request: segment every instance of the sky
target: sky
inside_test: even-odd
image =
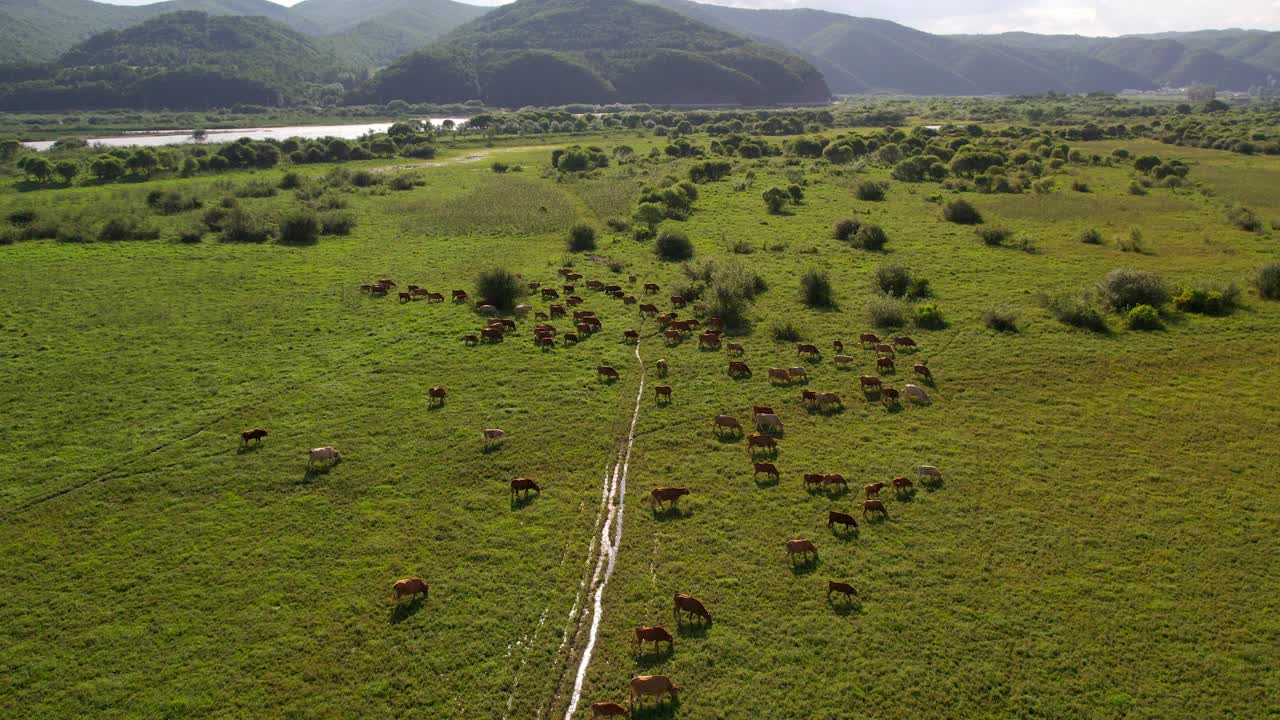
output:
[[[1280,0],[1104,0],[715,0],[715,4],[752,8],[785,8],[808,7],[853,15],[891,20],[918,29],[935,33],[989,33],[1020,31],[1049,34],[1114,35],[1238,27],[1280,31]],[[504,5],[504,0],[463,0],[474,5]],[[107,0],[130,5],[146,4],[147,0]],[[292,5],[299,0],[273,0],[285,5]]]

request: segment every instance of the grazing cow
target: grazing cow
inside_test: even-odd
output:
[[[837,366],[847,366],[852,364],[855,362],[855,358],[848,355],[838,354],[833,358]]]
[[[529,478],[518,477],[510,480],[510,494],[514,497],[523,492],[523,497],[527,498],[530,491],[536,492],[540,497],[540,486],[533,480]]]
[[[833,349],[835,353],[843,353],[844,349],[844,345],[841,340],[837,339],[833,341]]]
[[[444,386],[434,386],[429,389],[429,404],[433,405],[438,404],[444,404],[447,393],[447,388]]]
[[[491,341],[501,341],[504,337],[504,332],[503,328],[485,327],[480,332],[483,339]]]
[[[637,653],[641,650],[644,643],[652,642],[654,645],[654,654],[658,653],[659,649],[659,643],[666,642],[669,647],[669,651],[673,652],[674,648],[673,639],[672,635],[664,628],[660,626],[636,626],[634,629],[634,646]]]
[[[699,337],[699,347],[718,347],[720,344],[720,338],[717,334],[703,332]]]
[[[576,282],[582,279],[583,276],[581,274],[574,272],[570,272],[564,275],[564,277],[567,280],[571,282]]]
[[[630,691],[631,703],[633,707],[638,699],[642,706],[644,699],[647,696],[656,696],[660,702],[663,695],[670,695],[672,702],[677,702],[679,689],[667,675],[643,675],[634,677],[630,682]]]
[[[602,327],[602,322],[592,314],[583,317],[582,321],[592,326],[593,330],[600,330]]]
[[[478,344],[479,338],[475,335],[470,335],[464,335],[464,345],[470,346],[474,346]]]
[[[659,385],[655,387],[655,402],[663,398],[665,398],[667,402],[670,402],[672,397],[672,388],[668,385]]]
[[[670,325],[677,318],[677,313],[673,312],[660,314],[657,318],[658,322],[665,327]]]
[[[574,306],[579,305],[584,302],[582,298],[576,295],[572,295],[566,298],[566,304]]]
[[[848,483],[846,479],[839,473],[832,473],[824,476],[824,486],[831,486],[840,485],[843,489],[843,491],[847,491]]]
[[[615,293],[621,290],[621,287],[617,285],[607,285],[604,287],[604,291],[609,294]]]
[[[434,292],[430,292],[426,295],[428,303],[437,303],[444,302],[444,297],[442,293]]]
[[[595,312],[587,310],[574,310],[573,313],[573,317],[575,321],[580,321],[586,318],[595,316]]]
[[[518,328],[514,320],[508,318],[504,318],[499,320],[505,329],[514,330]]]
[[[783,423],[777,415],[772,413],[763,413],[754,416],[755,422],[758,428],[775,428],[781,432],[783,429]]]
[[[429,597],[429,587],[427,583],[419,577],[412,577],[398,580],[393,584],[391,600],[397,604],[406,596],[413,596],[421,594],[425,600]]]
[[[541,297],[544,299],[559,299],[559,293],[553,288],[541,288]]]
[[[597,366],[597,376],[605,378],[611,381],[620,379],[620,376],[617,370],[609,366]]]
[[[642,304],[638,306],[640,314],[644,316],[656,316],[659,311],[656,305],[652,304]]]
[[[516,316],[521,317],[527,316],[532,310],[532,306],[525,304],[519,304],[514,307],[513,311]]]
[[[912,338],[904,336],[894,337],[892,343],[898,347],[908,347],[913,348],[917,347],[917,343]]]
[[[746,362],[738,361],[730,361],[728,370],[728,374],[732,377],[743,375],[749,376],[752,375],[752,371]]]
[[[874,346],[874,349],[877,353],[888,356],[894,356],[895,354],[893,347],[887,344],[879,343]]]
[[[535,333],[542,334],[555,335],[557,331],[553,325],[547,324],[537,324],[534,329]]]
[[[674,596],[674,609],[679,622],[681,612],[699,616],[709,624],[712,622],[712,616],[706,609],[702,602],[689,595],[677,592]]]
[[[412,294],[408,292],[398,292],[398,298],[400,302],[410,302],[413,298]]]
[[[754,454],[754,448],[763,448],[767,450],[774,450],[778,447],[776,440],[770,436],[756,433],[758,434],[753,434],[748,437],[748,445],[749,453]]]
[[[637,299],[631,295],[627,295],[622,298],[625,305],[632,305],[637,303]]]
[[[591,334],[593,329],[591,325],[585,322],[580,322],[575,325],[575,329],[584,337]]]
[[[767,372],[770,381],[779,380],[790,384],[790,374],[786,368],[769,368]]]
[[[361,291],[367,293],[371,293],[373,288],[372,284],[363,284],[359,286]]]
[[[807,371],[804,367],[793,367],[788,369],[789,379],[793,381],[800,379],[807,382],[808,378]]]
[[[873,333],[862,333],[860,336],[860,343],[864,346],[868,344],[877,344],[881,343],[881,339]]]
[[[555,342],[555,337],[548,335],[539,335],[536,340],[536,345],[544,350],[554,348]]]
[[[797,355],[804,355],[815,356],[820,354],[818,348],[812,344],[801,344],[797,344]]]
[[[578,341],[578,335],[575,333],[567,333],[563,335],[563,342],[566,346],[571,343],[576,344]]]
[[[547,321],[551,318],[546,312],[540,311],[535,311],[534,316],[536,321]]]
[[[341,461],[341,456],[339,452],[331,446],[326,446],[322,447],[309,449],[309,460],[308,467],[317,462],[330,461],[337,463]]]
[[[378,281],[378,283],[387,287],[396,287],[396,283],[389,278],[383,278]]]
[[[683,334],[676,330],[666,330],[664,333],[664,338],[669,345],[679,344],[683,338]]]
[[[595,290],[603,290],[605,284],[600,281],[596,280],[589,280],[584,284],[588,289]]]
[[[631,343],[633,344],[638,342],[640,337],[638,331],[633,329],[629,329],[624,332],[624,342]]]
[[[669,324],[671,329],[683,333],[687,333],[691,332],[693,326],[692,321],[685,320],[687,321],[673,321]]]
[[[680,308],[684,308],[686,305],[686,300],[681,296],[671,296],[670,300],[673,307]]]
[[[895,372],[895,364],[893,358],[887,357],[879,357],[877,360],[877,370],[882,371]]]
[[[527,284],[527,289],[531,292],[539,290],[542,284],[538,281],[532,281]]]
[[[591,705],[592,718],[611,717],[629,717],[628,712],[626,708],[617,703],[611,702],[596,702]]]
[[[730,342],[725,345],[726,352],[733,353],[740,356],[744,353],[744,349],[742,343]]]
[[[263,429],[253,429],[243,431],[240,433],[242,440],[242,445],[246,445],[252,441],[257,441],[259,445],[262,439],[269,434],[267,430]]]
[[[864,375],[859,378],[860,385],[864,392],[869,388],[879,389],[881,386],[881,378],[874,376],[866,376]]]
[[[902,476],[894,478],[892,482],[895,490],[899,494],[907,492],[913,488],[913,484],[911,480]]]
[[[664,359],[659,359],[655,364],[658,371],[659,377],[666,377],[669,369],[668,362]]]
[[[760,415],[770,414],[775,414],[772,408],[767,406],[753,406],[752,411],[752,416],[754,417]]]
[[[549,306],[550,318],[565,317],[566,313],[565,308],[559,304],[553,304]]]
[[[412,299],[416,300],[423,297],[429,297],[431,293],[428,290],[411,286],[409,293]]]
[[[815,391],[807,390],[802,390],[802,402],[808,405],[816,404],[817,394]]]
[[[816,560],[817,554],[817,548],[812,541],[805,539],[792,539],[785,542],[786,553],[789,559],[794,560],[795,555],[801,555],[803,560],[807,561],[811,552]]]
[[[879,512],[884,518],[888,515],[887,510],[884,504],[881,500],[864,500],[863,509],[864,519],[870,512]]]
[[[650,501],[651,507],[657,508],[661,508],[664,503],[669,505],[670,509],[674,510],[680,497],[690,494],[690,490],[685,487],[658,487],[651,490],[651,497]]]
[[[718,432],[724,429],[730,429],[738,432],[742,432],[742,427],[739,421],[735,417],[724,415],[717,415],[713,421],[713,427]]]
[[[907,397],[922,402],[929,402],[930,399],[928,395],[923,389],[916,385],[912,384],[906,384],[904,390]]]
[[[383,296],[387,295],[389,291],[389,287],[381,284],[375,284],[371,286],[369,291],[371,295],[378,295]]]
[[[488,447],[492,444],[502,441],[505,437],[505,432],[500,429],[491,428],[491,429],[482,429],[482,437],[484,446]]]
[[[829,598],[833,592],[837,592],[843,594],[848,601],[852,602],[855,597],[860,597],[858,592],[850,583],[839,581],[828,581],[827,597]]]
[[[805,473],[803,476],[803,484],[806,490],[814,488],[820,488],[825,482],[826,475],[821,473]]]
[[[831,392],[820,392],[815,395],[814,401],[820,408],[829,405],[842,406],[842,401],[838,394]]]
[[[576,285],[566,284],[562,286],[562,290],[565,295],[571,295],[575,293]]]
[[[878,497],[879,492],[887,485],[883,481],[864,485],[865,496],[868,500],[874,497]]]
[[[913,366],[913,372],[918,375],[932,381],[933,377],[930,370],[925,363],[915,363]]]
[[[893,406],[899,403],[900,394],[897,389],[890,387],[883,387],[881,390],[881,401],[889,406]]]
[[[773,463],[763,462],[755,462],[753,465],[754,471],[753,478],[762,473],[770,476],[776,481],[780,480],[779,472]]]
[[[943,479],[942,473],[936,466],[918,466],[918,477],[922,479],[926,477],[939,481]]]
[[[847,513],[836,511],[829,511],[827,525],[828,529],[833,529],[834,525],[839,524],[844,525],[846,530],[852,528],[856,530],[858,527],[856,520],[853,516]]]
[[[628,281],[630,284],[634,284],[637,280],[637,276],[633,274],[632,274],[628,276]]]
[[[482,304],[477,307],[477,311],[481,314],[492,318],[498,314],[498,310],[495,306],[488,304]]]
[[[469,297],[465,291],[461,290],[452,290],[452,298],[454,302],[467,302]]]
[[[654,294],[659,293],[660,289],[659,285],[652,283],[645,283],[643,289],[646,294]]]

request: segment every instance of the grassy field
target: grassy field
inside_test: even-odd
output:
[[[578,715],[598,699],[625,702],[627,679],[638,673],[668,673],[682,689],[680,704],[643,712],[641,717],[916,718],[1272,718],[1280,716],[1280,453],[1273,436],[1280,399],[1280,305],[1244,291],[1240,308],[1223,318],[1171,312],[1162,331],[1133,332],[1114,314],[1106,335],[1065,327],[1039,306],[1040,293],[1088,289],[1116,267],[1155,271],[1171,285],[1237,282],[1280,255],[1275,232],[1247,233],[1226,223],[1226,207],[1242,201],[1266,221],[1280,220],[1280,160],[1129,141],[1080,145],[1104,154],[1117,145],[1189,162],[1195,188],[1128,195],[1129,172],[1111,167],[1072,169],[1092,191],[1012,195],[967,195],[996,224],[1034,241],[1036,252],[984,246],[969,228],[941,221],[936,184],[893,184],[882,203],[853,200],[854,176],[803,165],[806,200],[781,216],[766,215],[760,192],[787,179],[781,159],[741,163],[726,181],[704,185],[686,230],[701,260],[741,264],[767,281],[741,340],[754,377],[731,380],[723,352],[666,345],[657,327],[617,301],[587,292],[606,329],[576,346],[535,351],[525,327],[502,344],[462,347],[480,320],[467,306],[366,298],[357,285],[384,276],[436,290],[472,289],[477,270],[498,265],[551,285],[567,259],[589,280],[659,282],[661,304],[686,275],[627,234],[602,234],[596,258],[565,253],[566,227],[628,215],[644,183],[686,172],[686,161],[622,166],[576,181],[545,174],[551,147],[503,150],[524,173],[493,174],[488,159],[426,168],[413,191],[343,193],[359,223],[350,237],[326,237],[314,246],[30,241],[0,248],[0,368],[0,518],[0,716],[46,718],[563,717],[584,637],[579,628],[606,475],[629,425],[641,371],[621,331],[638,328],[648,374],[630,461],[621,545]],[[928,280],[947,327],[909,330],[936,377],[931,403],[890,409],[858,392],[858,374],[873,372],[874,354],[858,348],[876,267],[894,261]],[[280,170],[131,186],[0,193],[0,211],[137,203],[155,186],[217,199],[253,178],[280,179]],[[716,439],[708,420],[766,403],[782,416],[778,484],[754,480],[744,440]],[[859,511],[862,484],[910,473],[922,463],[941,467],[944,481],[886,501],[890,516],[846,537],[825,529],[827,510]],[[846,215],[882,225],[891,239],[884,252],[868,253],[831,238],[831,222]],[[631,627],[659,623],[677,632],[673,654],[633,655]],[[812,268],[830,275],[838,307],[819,311],[802,305],[798,278]],[[673,622],[672,592],[697,595],[716,617],[710,628]],[[390,583],[411,574],[431,582],[430,600],[392,609]],[[648,490],[664,484],[691,487],[680,513],[651,513]],[[805,492],[801,473],[840,472],[852,483],[847,496]],[[806,361],[770,330],[785,321],[824,352]],[[838,391],[845,409],[823,415],[801,403],[801,389]],[[818,544],[816,564],[790,566],[782,543],[801,536]],[[331,443],[344,453],[335,467],[308,472],[305,449]],[[1018,333],[987,330],[981,316],[996,305],[1018,313]],[[521,474],[544,484],[540,497],[513,504],[506,481]],[[824,598],[827,579],[851,580],[863,597],[853,606]],[[808,385],[770,385],[766,367],[807,366]],[[654,404],[655,359],[669,360],[673,403]],[[261,448],[239,449],[239,429],[270,428]],[[830,342],[839,337],[859,367],[837,371]],[[242,202],[265,210],[293,206],[292,192]],[[502,448],[482,452],[482,427],[507,430]],[[1117,241],[1141,227],[1146,252],[1122,252]],[[428,407],[426,388],[449,386],[444,407]],[[647,150],[652,141],[620,137],[595,141]],[[620,383],[598,382],[598,364],[619,368]],[[1078,241],[1090,226],[1104,233],[1102,246]],[[911,381],[905,357],[892,383]],[[167,230],[190,218],[157,218]]]

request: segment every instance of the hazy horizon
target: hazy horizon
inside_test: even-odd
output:
[[[1133,0],[1129,2],[1091,2],[1087,0],[978,0],[965,4],[966,12],[957,12],[956,4],[942,0],[902,3],[885,0],[867,0],[855,3],[848,0],[716,0],[708,4],[759,9],[812,8],[851,15],[889,20],[917,29],[939,34],[986,34],[1017,31],[1045,34],[1069,34],[1107,36],[1235,28],[1280,31],[1280,0],[1225,0],[1211,5],[1180,0],[1172,3],[1149,0]],[[492,6],[506,4],[509,0],[457,0],[471,5]],[[151,5],[156,0],[100,0],[122,5]],[[301,0],[270,0],[287,7]]]

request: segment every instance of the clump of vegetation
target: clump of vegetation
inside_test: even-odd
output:
[[[294,245],[308,245],[317,243],[321,230],[321,223],[315,212],[310,210],[297,210],[284,218],[280,223],[279,242],[283,244]]]
[[[771,335],[776,342],[796,342],[802,340],[803,336],[797,327],[789,320],[776,321],[772,324],[770,329]]]
[[[751,304],[758,294],[768,289],[764,279],[739,262],[723,262],[707,261],[697,264],[686,264],[683,269],[690,282],[674,288],[675,293],[689,300],[701,299],[700,310],[706,314],[720,317],[728,330],[736,332],[746,327]]]
[[[1088,294],[1065,294],[1043,296],[1041,300],[1042,304],[1058,321],[1071,326],[1089,330],[1100,333],[1104,333],[1108,331],[1105,318]]]
[[[964,199],[955,199],[945,205],[943,211],[943,217],[946,221],[959,224],[983,224],[983,217],[976,207]]]
[[[477,277],[475,283],[476,292],[483,301],[505,312],[512,310],[524,292],[523,286],[515,274],[505,269],[494,268],[480,272]]]
[[[570,252],[577,252],[592,251],[596,249],[596,232],[594,227],[584,223],[578,223],[570,228],[568,242],[568,248]]]
[[[1079,238],[1081,243],[1094,245],[1100,245],[1104,243],[1103,234],[1096,228],[1089,228],[1082,232]]]
[[[791,199],[791,195],[786,191],[777,187],[771,187],[762,194],[763,199],[767,209],[770,214],[780,214]]]
[[[1104,306],[1114,311],[1121,312],[1129,310],[1138,305],[1148,305],[1158,308],[1167,303],[1170,298],[1169,290],[1157,276],[1147,271],[1125,270],[1112,270],[1098,286],[1099,296]]]
[[[1259,269],[1253,276],[1253,283],[1260,296],[1265,299],[1275,300],[1280,298],[1280,263],[1271,263]]]
[[[612,218],[606,221],[605,225],[611,232],[620,233],[628,231],[631,227],[631,223],[624,218]]]
[[[911,307],[907,302],[893,297],[885,296],[876,296],[867,303],[867,312],[871,324],[876,327],[900,327],[907,324]]]
[[[254,179],[235,189],[234,193],[237,198],[264,198],[276,196],[277,191],[277,187],[264,179]]]
[[[372,187],[380,182],[380,178],[376,175],[368,170],[361,169],[351,174],[350,182],[353,186],[361,188]]]
[[[302,186],[303,182],[301,175],[295,171],[289,171],[283,175],[279,184],[279,189],[288,190],[296,189]]]
[[[16,226],[26,226],[35,222],[38,217],[38,213],[34,209],[28,208],[22,208],[11,211],[7,217],[8,222]]]
[[[1262,222],[1252,210],[1240,204],[1236,204],[1227,210],[1227,218],[1230,223],[1240,229],[1251,232],[1261,232],[1263,228]]]
[[[193,244],[200,243],[204,237],[205,230],[201,225],[194,224],[185,227],[179,231],[176,238],[178,242],[185,244]]]
[[[159,232],[154,227],[142,223],[133,217],[115,216],[106,220],[98,230],[97,237],[98,242],[117,242],[129,240],[149,240],[159,237]]]
[[[915,308],[914,321],[917,326],[926,329],[941,329],[946,326],[946,322],[940,309],[935,303],[927,303],[919,305]]]
[[[501,174],[507,173],[510,168],[509,165],[500,161],[496,161],[491,164],[491,169],[494,173]]]
[[[869,180],[860,180],[855,187],[855,195],[859,200],[876,202],[884,200],[888,187],[887,183]]]
[[[412,189],[417,186],[425,184],[417,174],[412,172],[405,172],[394,175],[388,180],[387,185],[391,190],[398,191],[407,191]]]
[[[678,261],[686,260],[692,257],[694,253],[693,244],[685,233],[674,230],[665,230],[658,236],[655,246],[655,251],[661,260]]]
[[[608,166],[609,159],[602,149],[594,146],[586,148],[576,145],[570,147],[553,151],[551,161],[553,167],[562,172],[583,172]]]
[[[1142,255],[1146,251],[1143,239],[1143,234],[1140,228],[1135,226],[1130,228],[1129,234],[1127,238],[1122,238],[1118,243],[1119,249],[1123,252],[1134,252]]]
[[[993,307],[986,310],[983,315],[983,322],[985,326],[998,332],[1018,332],[1018,326],[1017,328],[1018,317],[1017,313],[1011,309],[999,307]]]
[[[730,243],[730,250],[735,254],[752,254],[755,250],[754,246],[749,242],[742,240],[738,240]]]
[[[276,233],[276,227],[263,217],[238,207],[229,211],[220,223],[221,233],[220,238],[222,242],[249,243],[261,243],[269,241]]]
[[[148,193],[146,200],[148,206],[160,214],[169,215],[200,208],[203,204],[201,200],[191,195],[186,195],[173,190],[165,191],[153,190]]]
[[[872,251],[878,251],[883,249],[888,241],[887,233],[878,225],[868,223],[860,226],[854,237],[854,243],[862,249]]]
[[[850,241],[862,226],[858,220],[850,218],[844,218],[835,222],[833,226],[833,237],[838,240],[843,241]]]
[[[875,275],[876,284],[881,293],[895,298],[914,297],[926,297],[929,293],[928,279],[915,277],[907,267],[899,264],[887,264],[877,268]]]
[[[1008,229],[1000,227],[985,227],[976,229],[977,236],[982,240],[985,245],[994,247],[1002,245],[1010,239],[1012,233]]]
[[[828,308],[834,306],[834,299],[833,290],[828,275],[824,272],[810,269],[801,279],[802,298],[805,304],[812,308]]]
[[[689,176],[692,181],[696,183],[714,182],[722,179],[730,174],[733,166],[728,162],[719,161],[704,161],[706,162],[696,163],[689,168]]]
[[[1130,328],[1137,330],[1153,330],[1160,329],[1162,325],[1161,319],[1158,311],[1155,307],[1145,304],[1139,304],[1130,309],[1127,315],[1127,321]]]
[[[1148,194],[1147,188],[1135,179],[1128,184],[1128,194],[1136,196],[1142,196]]]
[[[1211,315],[1220,315],[1228,313],[1237,306],[1240,292],[1239,288],[1232,283],[1224,286],[1214,287],[1184,287],[1172,300],[1173,306],[1179,311]]]
[[[1072,190],[1077,192],[1086,193],[1090,193],[1090,187],[1086,182],[1079,180],[1074,180],[1071,185]]]

